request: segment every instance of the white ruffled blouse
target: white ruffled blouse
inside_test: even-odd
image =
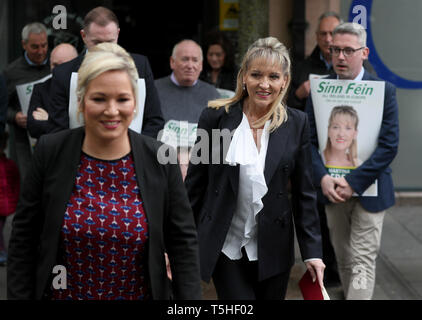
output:
[[[256,217],[263,207],[262,199],[268,190],[265,180],[264,173],[265,162],[269,138],[269,133],[268,128],[271,120],[266,121],[261,138],[261,148],[259,153],[255,142],[246,116],[243,112],[243,117],[241,123],[235,131],[228,150],[225,160],[231,165],[240,165],[239,180],[239,185],[236,209],[222,250],[225,255],[232,260],[237,260],[242,258],[241,248],[245,247],[248,259],[253,261],[258,259],[257,252],[257,222]]]

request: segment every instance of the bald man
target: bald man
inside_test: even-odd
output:
[[[187,39],[181,41],[174,46],[170,59],[171,75],[162,78],[155,81],[161,103],[163,116],[166,123],[170,120],[185,121],[193,123],[197,123],[202,110],[207,107],[207,102],[220,97],[215,87],[199,79],[199,76],[202,70],[203,56],[201,47],[193,40]]]
[[[50,131],[51,123],[49,122],[48,107],[49,106],[51,78],[46,81],[35,85],[33,91],[28,112],[27,129],[32,138],[40,138],[40,136]],[[51,71],[57,66],[63,63],[70,61],[78,56],[77,50],[71,44],[63,43],[56,46],[51,53],[50,58],[50,69]]]
[[[192,128],[196,128],[202,110],[207,107],[208,101],[220,98],[219,94],[215,87],[199,79],[203,64],[203,55],[201,47],[194,41],[190,39],[185,39],[176,44],[173,49],[170,59],[171,75],[155,80],[155,84],[157,88],[161,104],[163,116],[166,123],[163,136],[161,141],[171,144],[179,150],[178,153],[183,180],[186,176],[189,156],[189,149],[191,145],[187,146],[180,141],[171,143],[166,140],[167,133],[165,132],[171,127],[176,131],[187,123],[188,127]]]

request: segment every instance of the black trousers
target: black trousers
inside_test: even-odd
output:
[[[258,261],[249,261],[243,249],[242,248],[243,257],[239,260],[230,260],[224,253],[220,253],[220,256],[218,260],[212,277],[217,294],[219,300],[284,300],[286,293],[289,279],[290,271],[280,274],[262,281],[258,281]]]

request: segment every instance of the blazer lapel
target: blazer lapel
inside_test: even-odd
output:
[[[375,80],[373,76],[367,71],[365,70],[363,75],[362,80],[366,81],[371,80]]]
[[[220,129],[227,129],[231,132],[239,126],[241,122],[243,115],[241,102],[240,102],[230,108],[227,117],[223,117],[221,122]],[[235,195],[237,195],[238,190],[239,176],[239,172],[240,168],[239,165],[233,166],[226,164],[225,163],[224,167],[227,173],[231,185]],[[225,161],[226,154],[223,153],[221,147],[220,151],[222,155],[221,161]]]
[[[279,164],[284,152],[286,151],[286,144],[289,138],[290,129],[289,131],[290,122],[288,121],[283,123],[280,127],[270,134],[269,139],[266,157],[264,173],[265,179],[267,186],[268,186]]]
[[[65,165],[57,174],[61,176],[54,187],[57,191],[55,194],[55,206],[51,213],[52,215],[53,226],[52,231],[57,232],[57,236],[53,238],[59,240],[58,236],[61,231],[61,225],[62,225],[67,204],[70,198],[75,182],[77,172],[80,162],[83,138],[84,138],[84,127],[80,127],[72,132],[70,138],[66,142],[66,147],[64,148],[60,158],[64,161]]]
[[[137,133],[129,129],[129,136],[134,162],[135,170],[137,178],[138,187],[139,187],[143,203],[144,210],[148,220],[148,224],[151,226],[155,226],[155,219],[156,215],[152,214],[153,203],[148,202],[155,198],[153,189],[147,187],[146,178],[146,174],[150,160],[146,159],[144,152],[144,141],[137,141],[136,136]]]

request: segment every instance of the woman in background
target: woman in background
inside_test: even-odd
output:
[[[212,84],[217,88],[235,91],[237,72],[238,71],[234,60],[234,55],[231,42],[229,40],[222,32],[218,31],[209,33],[205,41],[204,51],[206,55],[206,58],[204,62],[204,67],[200,77],[200,79]]]

